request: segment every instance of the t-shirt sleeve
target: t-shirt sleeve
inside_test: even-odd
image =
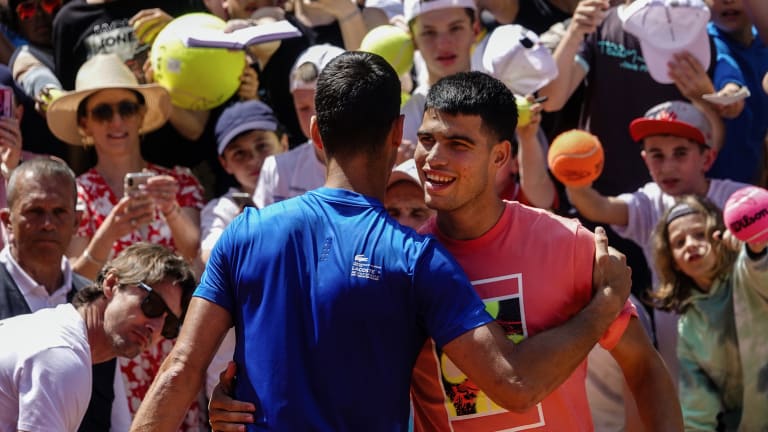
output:
[[[18,383],[19,401],[19,417],[17,426],[19,430],[36,431],[74,431],[78,428],[87,409],[91,392],[90,365],[83,365],[81,359],[68,347],[54,347],[42,351],[26,359],[24,363],[19,369]]]
[[[657,210],[653,204],[651,197],[646,193],[646,189],[641,189],[633,193],[627,193],[619,195],[618,198],[627,204],[628,218],[627,226],[611,225],[611,228],[621,237],[631,240],[642,247],[646,245],[652,233],[655,224],[658,219]]]
[[[417,263],[414,272],[414,286],[417,291],[418,302],[422,318],[428,333],[434,340],[439,349],[465,332],[489,323],[493,320],[463,271],[450,254],[432,238],[428,243],[423,254]]]

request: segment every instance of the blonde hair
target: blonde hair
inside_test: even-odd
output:
[[[652,233],[653,254],[655,267],[659,277],[658,289],[650,294],[651,304],[658,309],[683,313],[688,306],[692,292],[698,288],[694,281],[687,275],[677,268],[671,250],[669,239],[670,214],[681,206],[688,206],[691,210],[689,214],[699,214],[705,217],[705,235],[710,243],[716,258],[713,272],[717,278],[729,274],[738,253],[728,247],[721,241],[714,238],[713,234],[717,231],[724,232],[725,228],[720,209],[707,199],[691,195],[679,197],[677,204],[666,211]]]

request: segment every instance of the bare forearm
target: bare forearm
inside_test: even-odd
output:
[[[553,54],[555,60],[558,68],[558,73],[557,77],[540,90],[538,95],[545,96],[548,98],[543,104],[545,111],[558,111],[563,107],[585,75],[585,71],[574,60],[582,42],[583,38],[583,34],[579,32],[573,31],[569,28],[565,36],[558,45]]]
[[[521,188],[531,204],[537,207],[547,209],[552,207],[555,197],[555,188],[546,168],[546,162],[544,158],[543,151],[539,142],[534,135],[533,137],[520,137],[520,143],[518,156],[520,164],[520,178]]]
[[[677,393],[671,378],[660,356],[655,350],[651,350],[651,354],[647,355],[643,364],[645,366],[642,370],[635,373],[624,373],[627,383],[636,403],[640,417],[646,429],[656,431],[683,431],[682,413]]]
[[[585,187],[566,187],[567,194],[572,205],[578,210],[581,215],[590,220],[599,223],[604,223],[623,226],[628,224],[628,209],[626,203],[615,197],[606,197],[590,186]]]
[[[187,140],[194,141],[198,140],[204,131],[210,112],[207,110],[193,111],[173,106],[169,120],[172,126]]]
[[[355,9],[350,11],[346,16],[339,17],[338,20],[344,43],[345,49],[349,51],[359,50],[362,41],[367,32],[366,25],[363,16],[355,5]]]
[[[161,432],[165,431],[170,432],[177,431],[183,420],[187,409],[195,398],[203,383],[205,368],[195,371],[176,358],[172,352],[163,363],[139,409],[132,423],[130,431],[135,432],[144,431]]]
[[[588,306],[566,323],[538,334],[511,348],[506,354],[515,356],[513,366],[515,373],[532,394],[536,396],[529,407],[539,402],[555,390],[567,380],[585,359],[587,355],[617,316],[615,303],[612,307],[608,302],[616,302],[606,297],[596,298]]]
[[[194,259],[197,255],[199,249],[200,243],[199,212],[193,209],[181,208],[177,206],[165,217],[166,222],[170,228],[172,237],[176,248],[180,255],[189,260]]]

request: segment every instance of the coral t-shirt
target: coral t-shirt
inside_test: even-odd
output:
[[[464,241],[451,240],[440,233],[433,218],[420,230],[434,234],[459,262],[491,314],[505,330],[509,339],[517,342],[550,328],[563,324],[587,305],[592,298],[592,273],[595,249],[593,235],[576,221],[562,218],[545,211],[525,206],[515,202],[507,202],[505,211],[495,226],[480,238]],[[591,431],[593,427],[585,391],[586,361],[582,363],[562,385],[533,408],[523,413],[512,413],[493,403],[487,395],[476,387],[430,340],[421,352],[414,369],[412,384],[415,430],[420,431],[515,431],[522,430],[553,431]],[[603,347],[610,350],[618,342],[635,310],[628,301],[625,308],[600,341]]]

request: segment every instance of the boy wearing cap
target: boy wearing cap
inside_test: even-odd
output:
[[[325,166],[322,152],[310,138],[307,142],[280,155],[266,157],[253,197],[254,202],[259,208],[297,196],[321,186],[325,180]],[[301,54],[291,70],[289,87],[301,129],[305,136],[310,136],[310,119],[315,113],[315,90],[317,78],[328,62],[345,51],[335,46],[325,44],[312,46]]]
[[[706,116],[693,105],[682,101],[673,101],[660,104],[652,108],[642,117],[631,122],[629,129],[632,138],[642,144],[641,156],[653,181],[647,183],[635,192],[612,196],[604,196],[591,185],[580,187],[565,187],[571,202],[585,218],[598,223],[608,223],[618,235],[635,243],[641,248],[648,263],[653,263],[651,233],[664,211],[674,204],[678,196],[689,194],[705,196],[721,208],[732,193],[747,185],[730,180],[710,179],[705,176],[716,156],[716,152],[712,147],[712,127]],[[656,312],[656,334],[659,349],[673,376],[677,376],[677,364],[674,320],[669,314],[662,317]],[[654,268],[650,265],[653,284],[657,281]]]
[[[587,219],[600,223],[609,223],[618,234],[635,242],[643,248],[647,259],[651,262],[650,234],[662,213],[675,202],[675,197],[687,194],[693,194],[707,197],[721,208],[731,193],[747,185],[730,180],[708,179],[706,173],[714,161],[716,153],[712,143],[712,127],[706,116],[693,105],[682,101],[671,101],[654,106],[644,116],[631,122],[629,129],[632,138],[642,144],[641,156],[653,181],[646,184],[635,192],[612,196],[604,196],[590,185],[583,187],[566,187],[571,202]]]
[[[256,187],[264,161],[267,156],[281,153],[287,150],[287,143],[284,135],[280,134],[278,123],[271,108],[263,102],[252,100],[234,104],[227,108],[218,119],[215,130],[218,148],[219,160],[224,170],[236,180],[238,186],[230,188],[226,194],[209,202],[203,209],[201,215],[201,254],[203,262],[206,262],[212,248],[226,226],[239,214],[250,199],[245,200],[233,197],[233,194],[244,193],[251,198]]]

